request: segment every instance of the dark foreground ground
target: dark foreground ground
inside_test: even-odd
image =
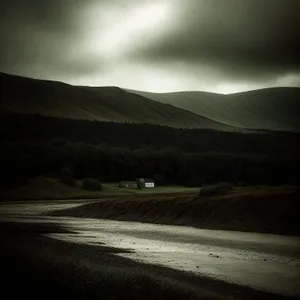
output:
[[[206,278],[199,277],[183,272],[157,266],[137,263],[125,258],[119,257],[113,254],[127,251],[101,246],[89,246],[69,243],[51,239],[42,234],[58,232],[62,233],[67,231],[53,224],[34,224],[0,223],[0,233],[2,238],[0,254],[0,262],[2,277],[0,284],[2,295],[6,295],[7,299],[23,298],[35,299],[39,298],[80,299],[172,299],[289,299],[279,296],[255,291],[251,289]]]

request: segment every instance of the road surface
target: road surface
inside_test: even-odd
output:
[[[0,205],[0,219],[5,220],[11,220],[25,222],[51,222],[58,223],[69,229],[76,232],[76,234],[50,234],[51,237],[76,243],[82,243],[95,245],[104,243],[108,246],[134,250],[132,254],[117,254],[141,262],[163,265],[176,269],[188,271],[213,278],[250,287],[262,291],[269,292],[291,297],[300,298],[300,237],[294,237],[266,234],[227,231],[198,229],[190,227],[162,225],[133,222],[124,222],[118,221],[44,216],[40,214],[48,211],[76,206],[87,201],[60,201],[50,202],[44,201],[42,202],[20,203],[16,204],[8,203]]]

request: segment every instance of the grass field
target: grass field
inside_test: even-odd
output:
[[[80,188],[78,182],[78,186],[72,187],[64,184],[55,178],[47,178],[42,177],[38,178],[30,179],[26,184],[15,187],[11,189],[4,190],[0,192],[1,198],[4,200],[24,200],[63,199],[75,199],[80,198],[84,199],[89,198],[99,198],[99,192],[87,191]]]
[[[51,224],[20,224],[0,223],[1,243],[0,251],[1,279],[0,283],[1,293],[10,299],[28,298],[33,299],[89,299],[122,300],[143,299],[147,300],[158,299],[188,300],[207,299],[247,299],[268,299],[277,300],[286,298],[279,296],[264,293],[240,286],[202,277],[198,277],[191,274],[158,266],[139,263],[114,255],[122,250],[103,246],[89,246],[58,241],[44,236],[41,234],[52,232],[63,232],[63,229]]]
[[[299,187],[283,186],[279,187],[255,187],[235,188],[227,194],[208,197],[203,196],[196,198],[193,192],[180,193],[142,194],[138,194],[118,196],[114,196],[77,207],[50,213],[55,215],[119,220],[176,225],[192,226],[201,228],[231,230],[273,233],[291,235],[300,235],[300,228],[298,220],[298,210],[300,199],[300,194]]]
[[[38,200],[81,199],[98,199],[107,196],[125,195],[144,194],[176,193],[182,193],[191,192],[195,193],[198,189],[194,188],[187,188],[175,186],[165,187],[158,187],[154,189],[140,190],[119,188],[117,183],[111,183],[103,184],[103,191],[99,192],[85,190],[81,188],[82,182],[78,180],[77,182],[77,186],[72,187],[62,183],[57,178],[43,177],[38,177],[40,178],[31,179],[25,184],[8,190],[0,191],[0,195],[3,200]]]

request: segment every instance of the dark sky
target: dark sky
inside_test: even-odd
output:
[[[1,0],[0,9],[1,22],[0,31],[0,70],[4,72],[33,77],[65,81],[73,84],[90,85],[115,85],[128,88],[158,92],[185,90],[205,90],[214,92],[227,93],[271,86],[300,86],[300,0],[294,0],[80,0]]]

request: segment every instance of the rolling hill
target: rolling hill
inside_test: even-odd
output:
[[[117,87],[93,87],[73,86],[60,82],[35,79],[0,73],[1,103],[0,112],[12,112],[30,114],[39,114],[49,116],[65,118],[120,122],[144,123],[155,124],[180,128],[195,128],[212,129],[226,131],[239,131],[239,129],[229,126],[181,109],[168,104],[164,104],[139,95],[133,94]]]
[[[153,93],[129,90],[128,91],[135,93],[162,103],[171,104],[175,106],[198,114],[205,117],[233,126],[246,128],[272,130],[295,131],[300,131],[300,123],[299,119],[300,113],[300,88],[271,88],[238,93],[234,94],[224,95],[199,91],[167,93]]]

